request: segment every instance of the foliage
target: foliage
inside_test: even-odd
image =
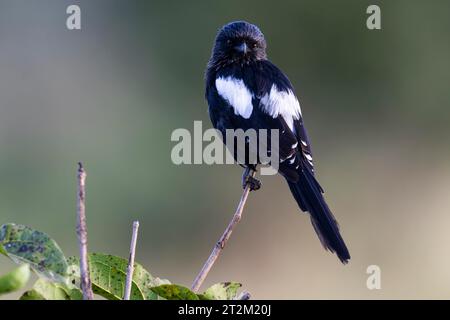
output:
[[[90,275],[94,293],[110,300],[119,300],[123,298],[125,285],[127,268],[128,261],[122,258],[110,255],[97,253],[93,253],[88,255]],[[153,276],[139,264],[135,263],[132,281],[132,286],[130,300],[152,300],[157,299],[157,295],[150,289],[153,285]],[[69,268],[70,274],[69,279],[72,284],[79,284],[80,273],[79,266],[79,259],[71,256],[68,260],[70,265]]]
[[[222,282],[214,285],[209,288],[202,294],[197,294],[193,292],[189,289],[185,287],[173,284],[166,284],[151,288],[155,293],[164,298],[168,300],[232,300],[236,298],[238,289],[241,287],[241,284],[236,282]]]
[[[25,292],[20,298],[20,300],[82,300],[82,294],[80,290],[74,286],[72,288],[71,286],[56,282],[52,282],[45,279],[38,279],[31,290]]]
[[[26,226],[9,223],[0,226],[0,246],[5,254],[17,263],[25,263],[29,264],[31,268],[41,276],[51,281],[60,282],[65,282],[67,275],[67,263],[63,253],[55,241],[46,234],[42,232],[34,230]]]
[[[13,292],[20,289],[25,286],[28,281],[30,277],[30,269],[28,264],[23,264],[12,271],[5,275],[0,277],[0,295],[8,293]]]
[[[197,295],[189,289],[185,287],[173,284],[165,284],[155,287],[151,288],[151,290],[161,297],[166,299],[169,300],[199,300],[199,299],[198,295]]]
[[[242,285],[240,283],[234,282],[224,282],[213,285],[208,289],[207,289],[201,297],[207,300],[231,300],[236,298],[237,297],[237,293],[239,289]]]
[[[30,267],[39,277],[30,290],[25,292],[19,299],[24,300],[81,300],[79,259],[75,257],[66,258],[57,243],[46,234],[22,225],[10,223],[0,226],[0,253],[21,265],[9,273],[0,277],[0,294],[12,292],[23,288],[30,278]],[[175,284],[171,284],[169,280],[154,277],[141,265],[135,262],[130,299],[134,300],[156,300],[160,299],[175,300],[228,300],[235,299],[241,284],[234,282],[222,282],[214,285],[200,295],[183,286]],[[102,253],[89,253],[88,258],[90,275],[94,293],[108,300],[121,300],[124,294],[127,268],[128,263],[127,259]]]

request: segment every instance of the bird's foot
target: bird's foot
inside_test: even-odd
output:
[[[261,182],[257,179],[251,176],[248,176],[246,179],[246,181],[244,187],[245,189],[245,185],[249,185],[250,191],[255,191],[261,188]]]
[[[261,182],[257,179],[254,176],[254,172],[252,169],[246,168],[242,177],[242,183],[244,190],[248,184],[250,191],[255,191],[261,188]]]

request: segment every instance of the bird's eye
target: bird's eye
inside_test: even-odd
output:
[[[255,49],[258,47],[257,43],[255,43],[251,46]]]
[[[232,41],[231,40],[227,40],[226,44],[227,42],[227,45],[231,45],[232,43]]]

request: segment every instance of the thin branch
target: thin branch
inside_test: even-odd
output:
[[[132,281],[134,269],[135,252],[136,248],[137,237],[139,225],[139,221],[134,221],[133,223],[132,240],[131,238],[130,252],[127,270],[126,283],[124,295],[123,300],[130,300],[131,291],[132,285]]]
[[[81,162],[77,164],[79,165],[77,179],[78,177],[77,204],[77,234],[79,243],[80,259],[80,267],[81,287],[83,294],[83,300],[93,300],[93,295],[92,286],[90,278],[88,259],[87,240],[87,230],[85,208],[85,187],[86,173]]]
[[[251,188],[248,182],[245,187],[239,203],[237,208],[232,219],[225,230],[223,234],[218,241],[214,247],[209,257],[203,266],[201,270],[195,279],[191,287],[192,291],[197,292],[203,283],[215,262],[221,253],[230,237],[234,228],[239,222],[241,219],[243,210],[245,206]],[[255,173],[254,171],[250,171],[250,176],[254,177]]]

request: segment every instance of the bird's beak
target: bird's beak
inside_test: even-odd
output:
[[[239,52],[243,53],[244,55],[248,52],[248,48],[246,43],[244,42],[234,48]]]

